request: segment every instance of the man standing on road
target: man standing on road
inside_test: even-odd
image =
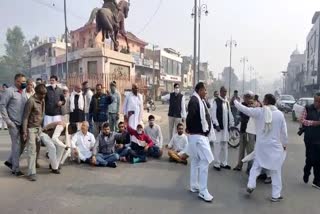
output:
[[[180,86],[177,82],[174,85],[174,92],[171,93],[165,96],[165,100],[169,100],[169,110],[168,114],[169,120],[169,139],[170,141],[172,137],[176,132],[176,128],[179,123],[184,123],[184,121],[186,117],[186,109],[185,98],[180,92]]]
[[[214,159],[212,154],[208,137],[211,131],[212,127],[211,119],[208,108],[204,99],[205,99],[207,92],[204,83],[201,82],[196,85],[194,94],[193,94],[188,105],[188,113],[186,121],[186,129],[189,134],[188,140],[189,144],[188,143],[187,153],[189,156],[191,161],[190,168],[190,191],[194,193],[199,193],[199,197],[205,201],[210,202],[213,200],[213,196],[209,192],[207,188],[208,170],[209,165]]]
[[[77,123],[79,128],[82,122],[85,121],[85,110],[84,112],[85,104],[85,100],[81,89],[81,85],[80,84],[76,84],[73,91],[70,96],[70,123]]]
[[[125,98],[123,109],[124,117],[125,115],[125,120],[127,120],[129,125],[132,129],[136,129],[139,123],[140,124],[141,124],[143,117],[143,109],[144,111],[143,104],[143,99],[141,94],[139,93],[138,92],[138,86],[135,84],[133,84],[132,87],[132,92],[128,94]]]
[[[57,86],[58,80],[57,76],[51,76],[50,79],[50,83],[51,85],[47,87],[47,94],[45,100],[45,109],[44,126],[51,123],[56,122],[63,121],[62,112],[62,111],[61,107],[65,104],[65,100],[63,92],[63,90]]]
[[[36,169],[37,147],[37,140],[40,136],[42,128],[41,128],[43,120],[45,107],[44,99],[46,95],[47,90],[44,84],[39,84],[35,89],[35,95],[30,98],[27,102],[24,109],[23,120],[23,136],[24,140],[27,140],[28,154],[28,176],[30,181],[37,181],[36,174]]]
[[[120,94],[117,89],[116,86],[117,86],[115,81],[112,81],[110,84],[110,89],[111,93],[110,94],[113,98],[113,102],[109,107],[109,120],[110,128],[112,132],[117,131],[117,127],[120,115],[120,103],[121,99],[120,98]]]
[[[12,170],[12,174],[14,174],[17,176],[23,176],[23,174],[20,170],[19,165],[20,154],[24,151],[24,143],[21,135],[22,131],[22,124],[23,110],[27,101],[27,97],[23,93],[23,89],[25,89],[27,85],[25,76],[22,74],[15,74],[15,82],[14,86],[9,88],[5,90],[1,97],[0,104],[0,109],[2,116],[3,120],[6,122],[9,129],[9,133],[11,138],[11,152],[9,158],[4,164]]]
[[[94,122],[94,136],[98,136],[100,132],[101,128],[101,126],[103,123],[108,121],[108,111],[109,105],[113,102],[113,98],[108,94],[106,94],[102,92],[102,85],[97,83],[96,88],[96,93],[92,98],[90,105],[90,110],[89,108],[90,115],[89,122],[92,118]]]
[[[234,126],[234,120],[233,116],[231,112],[230,105],[226,97],[227,91],[225,87],[221,87],[220,91],[220,95],[213,103],[211,110],[212,121],[216,132],[216,140],[214,143],[214,153],[215,159],[214,163],[214,167],[218,172],[222,168],[230,170],[232,168],[228,164],[228,151],[229,133],[230,127]]]
[[[272,94],[266,94],[264,100],[264,108],[249,108],[241,104],[237,101],[234,102],[237,109],[250,117],[254,118],[255,120],[257,134],[257,138],[255,148],[255,156],[253,165],[250,172],[249,181],[247,187],[247,191],[250,195],[256,187],[256,178],[260,175],[262,168],[268,169],[272,179],[272,195],[271,202],[279,202],[284,198],[281,196],[282,186],[282,181],[281,174],[282,166],[284,162],[286,154],[286,149],[288,142],[287,128],[285,119],[283,113],[275,107],[276,99]]]
[[[313,187],[320,189],[320,93],[316,93],[314,97],[314,102],[311,106],[306,106],[304,111],[301,117],[301,122],[305,131],[304,135],[304,139],[306,150],[306,158],[304,170],[304,174],[303,179],[305,183],[308,183],[312,167],[314,174]]]

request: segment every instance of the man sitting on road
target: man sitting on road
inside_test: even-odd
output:
[[[188,163],[186,159],[187,159],[186,151],[188,143],[188,139],[186,135],[184,133],[184,125],[181,123],[180,122],[177,126],[177,132],[172,138],[170,142],[167,146],[168,150],[169,160],[174,162],[186,164]]]
[[[155,124],[155,117],[152,115],[151,114],[148,118],[149,124],[144,130],[145,134],[147,134],[152,140],[154,144],[153,146],[149,148],[148,152],[148,156],[155,158],[159,158],[162,156],[163,152],[163,137],[160,126],[157,124]]]
[[[85,121],[81,123],[81,130],[76,133],[72,138],[71,143],[72,151],[75,158],[77,158],[78,163],[91,163],[92,153],[93,148],[95,144],[95,138],[93,134],[89,132],[88,133],[89,126],[89,122]]]
[[[98,136],[95,144],[93,149],[92,164],[92,165],[99,166],[115,168],[117,167],[116,162],[117,161],[119,160],[120,156],[115,151],[116,140],[118,140],[122,135],[121,133],[111,132],[110,125],[106,122],[102,124],[102,131]]]
[[[129,155],[129,159],[131,163],[133,163],[146,162],[148,150],[153,146],[153,143],[150,137],[144,133],[143,128],[141,124],[138,124],[136,128],[138,130],[134,130],[128,123],[127,125],[127,129],[129,133],[131,136],[131,150]]]
[[[130,147],[131,142],[130,135],[125,128],[125,126],[124,122],[119,122],[118,127],[118,133],[121,133],[121,138],[120,136],[117,140],[116,138],[116,153],[118,153],[120,157],[120,161],[127,162],[128,155],[131,148]]]

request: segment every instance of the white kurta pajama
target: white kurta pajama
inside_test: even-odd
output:
[[[130,117],[128,122],[131,128],[135,130],[136,130],[138,124],[142,124],[143,110],[143,100],[142,95],[138,93],[138,95],[137,96],[132,93],[129,93],[125,98],[124,104],[123,107],[123,112],[127,117],[129,112],[134,112],[134,114]]]
[[[226,166],[228,165],[228,144],[230,136],[229,135],[229,127],[235,126],[234,125],[234,120],[233,115],[231,111],[229,102],[220,97],[221,100],[223,100],[222,109],[223,107],[223,127],[224,129],[219,131],[219,132],[215,130],[216,139],[214,142],[214,154],[215,158],[214,165],[216,167],[220,167],[221,165]],[[217,105],[215,101],[213,101],[211,109],[211,115],[213,124],[218,127],[219,123],[217,117]]]
[[[248,187],[252,189],[256,188],[256,179],[260,174],[262,168],[269,169],[272,180],[272,198],[279,198],[281,195],[282,186],[281,171],[282,166],[285,159],[286,155],[284,148],[288,143],[288,139],[286,122],[283,113],[279,111],[276,107],[270,107],[272,116],[271,127],[269,131],[265,131],[265,114],[266,108],[248,108],[235,101],[235,105],[238,110],[251,117],[255,119],[256,131],[256,138],[255,153],[254,162],[250,174],[249,178]]]

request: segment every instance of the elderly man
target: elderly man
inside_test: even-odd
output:
[[[212,126],[211,119],[207,105],[205,99],[207,93],[206,88],[204,83],[201,82],[196,85],[194,93],[189,102],[188,107],[188,113],[186,121],[186,129],[189,135],[188,140],[188,144],[187,153],[189,156],[191,161],[190,168],[190,191],[194,193],[199,193],[198,196],[202,199],[207,202],[211,202],[213,200],[213,196],[209,192],[207,188],[208,172],[208,168],[210,163],[214,160],[209,141],[209,137],[212,132]]]
[[[64,97],[63,90],[57,86],[58,82],[58,77],[54,75],[50,77],[50,86],[47,87],[47,95],[45,99],[45,111],[44,126],[51,123],[56,122],[63,121],[62,112],[62,107],[65,103],[65,99]]]
[[[96,141],[94,135],[88,131],[89,127],[89,123],[86,121],[81,123],[81,130],[76,133],[72,138],[71,143],[72,152],[74,157],[77,159],[78,163],[91,163],[92,153],[94,146]]]
[[[27,140],[28,152],[28,176],[30,181],[37,181],[36,172],[37,144],[37,140],[40,136],[44,113],[45,107],[44,99],[46,95],[47,90],[44,84],[39,84],[35,89],[35,95],[30,98],[27,102],[24,109],[23,120],[23,136],[24,140]]]
[[[35,94],[35,87],[36,85],[32,79],[28,79],[27,82],[27,86],[23,91],[27,97],[28,99]]]
[[[170,93],[171,94],[166,95],[164,99],[169,101],[169,110],[168,114],[169,120],[169,127],[168,125],[169,131],[169,138],[171,141],[172,136],[176,133],[176,127],[179,123],[183,123],[186,117],[186,107],[184,94],[183,96],[180,91],[180,86],[177,82],[174,85],[174,92]]]
[[[20,155],[24,148],[24,143],[21,136],[22,130],[22,124],[23,110],[27,101],[27,97],[23,93],[23,89],[27,87],[25,75],[21,74],[16,74],[14,80],[15,82],[14,86],[9,88],[5,90],[1,97],[0,104],[0,109],[2,116],[3,120],[7,123],[12,144],[11,149],[10,157],[4,164],[12,170],[12,174],[14,174],[17,176],[21,176],[24,174],[20,171],[19,164]]]
[[[135,84],[133,84],[132,87],[132,92],[128,94],[125,98],[124,104],[123,107],[123,111],[125,118],[125,120],[127,120],[130,127],[134,129],[136,129],[138,124],[139,124],[142,122],[143,114],[143,99],[141,94],[139,93],[138,92],[138,86]]]
[[[282,188],[282,184],[281,171],[285,158],[288,141],[287,128],[285,119],[283,113],[281,112],[275,107],[276,99],[271,93],[264,96],[264,108],[249,108],[241,104],[237,101],[234,102],[237,109],[250,117],[254,118],[256,126],[256,137],[257,137],[255,149],[255,156],[253,165],[250,171],[249,181],[247,187],[247,191],[250,195],[256,187],[256,178],[260,175],[262,168],[268,169],[272,179],[272,193],[271,202],[280,202],[283,198],[281,194]]]
[[[85,100],[81,89],[81,85],[80,84],[76,84],[74,87],[74,89],[70,96],[70,123],[79,123],[79,124],[84,121],[85,121],[85,114],[84,110],[85,106]]]
[[[228,151],[229,131],[230,127],[234,126],[234,119],[230,107],[230,105],[226,97],[227,91],[225,87],[221,87],[220,92],[220,96],[217,97],[213,103],[211,110],[212,121],[215,129],[217,138],[214,144],[214,157],[215,155],[214,168],[219,172],[221,168],[229,170],[232,168],[228,164]]]

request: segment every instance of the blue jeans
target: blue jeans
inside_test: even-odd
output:
[[[100,153],[99,152],[96,156],[96,165],[99,166],[107,166],[109,162],[110,163],[118,161],[120,157],[119,156],[117,153],[112,153],[114,154],[107,155]]]
[[[148,156],[155,158],[160,158],[162,156],[162,152],[160,148],[157,146],[153,146],[149,148],[148,151]]]
[[[120,149],[117,149],[116,152],[120,157],[127,157],[129,153],[129,151],[132,149],[128,146],[124,145],[124,147]]]
[[[115,113],[109,113],[109,117],[108,120],[109,118],[109,123],[111,131],[116,131],[117,133],[118,129],[118,121],[119,119],[117,114]]]

